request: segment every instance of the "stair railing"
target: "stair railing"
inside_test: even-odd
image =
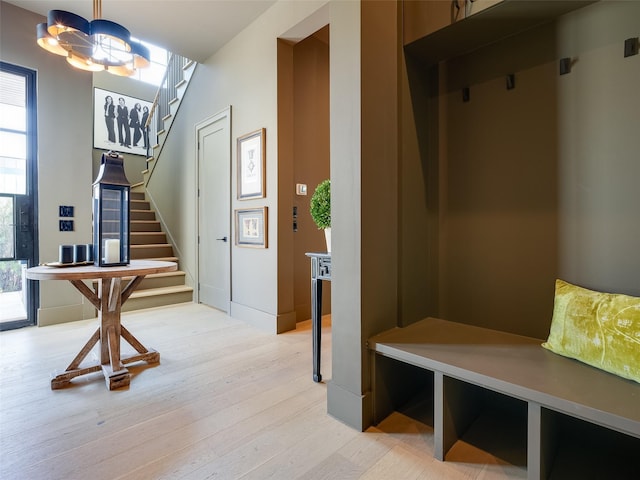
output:
[[[157,92],[146,123],[145,127],[149,132],[149,139],[154,138],[155,142],[149,142],[147,156],[150,157],[154,147],[159,147],[155,155],[159,155],[164,142],[161,138],[166,138],[166,135],[162,136],[165,128],[164,121],[170,113],[170,105],[177,100],[177,90],[184,78],[184,67],[193,61],[185,57],[172,53],[169,59],[162,82]]]

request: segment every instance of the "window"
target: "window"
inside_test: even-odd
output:
[[[0,192],[12,194],[26,194],[27,156],[27,130],[26,83],[23,76],[3,69],[0,74]]]
[[[35,324],[38,301],[38,283],[33,281],[23,282],[24,269],[37,264],[38,251],[37,246],[37,126],[36,71],[0,61],[0,331]]]
[[[151,63],[149,67],[147,68],[137,70],[137,74],[130,78],[133,78],[159,87],[163,79],[168,62],[169,52],[162,48],[141,40],[137,39],[135,40],[139,41],[150,50],[150,59]]]

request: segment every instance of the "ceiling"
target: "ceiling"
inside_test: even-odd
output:
[[[116,22],[127,28],[134,37],[154,44],[199,62],[203,62],[271,6],[276,0],[103,0],[102,5],[102,18]],[[93,0],[5,0],[6,2],[42,15],[45,17],[50,9],[64,10],[80,15],[89,20],[93,19]]]

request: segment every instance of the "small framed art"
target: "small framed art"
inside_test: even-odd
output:
[[[268,207],[260,207],[258,208],[252,208],[235,210],[235,217],[236,245],[244,247],[264,248],[268,247],[267,237],[268,233]]]
[[[237,139],[238,199],[242,200],[246,199],[261,198],[265,198],[265,187],[266,183],[265,174],[265,152],[266,132],[264,128],[242,136]]]

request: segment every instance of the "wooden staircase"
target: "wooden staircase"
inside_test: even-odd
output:
[[[178,258],[174,256],[173,246],[167,242],[166,234],[162,231],[161,226],[143,192],[131,192],[131,199],[130,222],[131,232],[130,236],[131,244],[130,254],[132,260],[146,259],[178,262]],[[184,271],[179,271],[149,275],[144,279],[122,307],[123,312],[193,301],[193,288],[185,284],[186,275]],[[124,278],[124,282],[128,282],[130,278]]]
[[[132,260],[141,259],[171,261],[179,263],[160,223],[146,198],[146,188],[154,169],[157,157],[162,150],[165,141],[197,63],[173,53],[153,106],[148,125],[152,125],[150,138],[154,138],[158,141],[152,147],[153,154],[148,156],[146,162],[147,167],[142,173],[142,181],[131,186],[130,212],[131,242],[130,256]],[[193,301],[193,288],[187,285],[185,271],[179,271],[147,276],[122,307],[123,311],[128,311]]]

